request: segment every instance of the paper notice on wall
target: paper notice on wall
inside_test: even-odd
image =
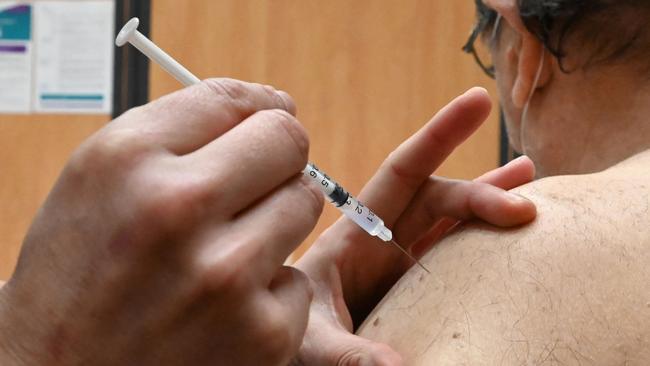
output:
[[[115,8],[114,1],[43,1],[34,3],[35,35],[35,44],[38,50],[35,58],[36,76],[34,92],[35,110],[42,113],[60,112],[65,113],[93,113],[110,114],[112,109],[114,25],[114,16]]]
[[[32,7],[28,4],[16,2],[0,2],[0,113],[26,113],[30,111],[31,105],[31,94],[32,72],[31,66],[32,58]]]

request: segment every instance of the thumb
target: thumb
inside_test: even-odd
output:
[[[400,366],[404,365],[402,357],[389,346],[385,344],[374,342],[348,333],[348,336],[339,338],[342,343],[341,346],[342,351],[334,358],[335,362],[329,365],[344,366]]]
[[[298,358],[292,365],[337,366],[401,366],[405,364],[400,355],[387,345],[371,341],[352,334],[342,328],[333,327],[329,325],[322,327],[309,327]]]

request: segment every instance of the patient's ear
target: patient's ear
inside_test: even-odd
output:
[[[554,70],[553,66],[554,56],[548,52],[544,52],[545,46],[532,34],[528,30],[521,18],[518,0],[483,0],[484,4],[500,14],[514,34],[513,41],[506,50],[508,61],[512,66],[509,70],[514,73],[511,95],[513,106],[522,110],[535,90],[543,87],[551,80]],[[540,64],[542,68],[536,85],[534,85],[540,69]]]
[[[515,30],[519,33],[520,37],[519,47],[509,50],[518,54],[513,55],[517,63],[517,69],[512,91],[512,101],[515,107],[519,108],[523,108],[530,97],[535,91],[533,88],[537,89],[542,88],[550,81],[553,73],[553,56],[538,39],[526,30]],[[537,84],[534,83],[538,77]]]

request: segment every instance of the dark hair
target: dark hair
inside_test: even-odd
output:
[[[625,57],[638,55],[640,51],[650,50],[646,29],[650,15],[650,1],[646,0],[518,0],[521,18],[527,29],[541,41],[552,54],[558,58],[562,70],[566,72],[578,66],[587,67],[598,63],[619,60]],[[565,61],[575,47],[583,48],[583,52],[579,56],[587,59],[576,60],[576,64],[567,69]],[[486,7],[481,0],[476,0],[479,17],[489,16],[494,11]]]

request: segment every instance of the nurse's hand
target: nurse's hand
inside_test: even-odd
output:
[[[524,198],[504,191],[531,181],[534,175],[534,167],[528,158],[522,158],[504,167],[489,173],[473,182],[449,180],[429,175],[449,156],[451,152],[475,131],[487,117],[491,108],[490,100],[485,90],[473,89],[455,100],[434,117],[428,124],[391,154],[360,195],[360,199],[384,219],[387,227],[392,228],[397,242],[418,257],[459,220],[477,218],[501,227],[517,226],[533,220],[537,213],[534,204]],[[296,265],[314,280],[314,295],[307,332],[299,354],[293,361],[292,365],[327,366],[388,366],[403,365],[400,356],[389,347],[355,336],[352,332],[390,288],[413,263],[397,249],[371,237],[346,219],[341,219],[323,234],[315,244]]]
[[[269,87],[228,80],[211,80],[128,112],[91,137],[73,155],[27,234],[16,272],[0,293],[0,365],[285,365],[297,351],[305,331],[312,292],[307,278],[300,271],[282,266],[286,258],[313,228],[322,210],[321,194],[298,179],[307,162],[309,143],[304,129],[296,122],[292,98]]]

